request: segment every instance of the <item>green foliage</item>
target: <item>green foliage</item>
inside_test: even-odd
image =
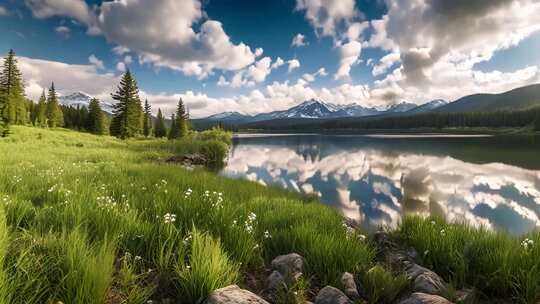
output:
[[[152,120],[151,107],[147,99],[145,101],[143,119],[143,134],[145,137],[149,137],[152,133]]]
[[[368,303],[382,303],[380,304],[389,303],[395,303],[399,296],[410,287],[410,283],[406,275],[404,274],[395,275],[388,271],[380,265],[376,265],[364,274],[361,279],[362,284],[361,285],[364,289],[368,297]]]
[[[158,112],[154,129],[154,133],[155,137],[161,138],[162,137],[166,137],[167,135],[167,130],[165,124],[165,120],[163,115],[160,108],[159,110],[158,108]]]
[[[89,102],[88,118],[86,123],[87,131],[94,134],[101,135],[106,134],[105,118],[98,99],[94,98]]]
[[[35,125],[41,127],[46,127],[48,126],[47,119],[47,100],[45,95],[45,91],[43,91],[38,103],[37,108],[37,113],[36,118]]]
[[[113,116],[110,127],[110,134],[119,138],[124,139],[136,136],[142,133],[143,121],[143,111],[140,99],[138,86],[136,80],[128,69],[123,76],[116,92],[112,96],[113,99],[117,101],[113,110]]]
[[[46,114],[47,118],[48,126],[53,128],[56,127],[64,127],[64,118],[63,113],[60,106],[55,88],[54,83],[52,83],[48,93]]]
[[[476,228],[461,224],[448,224],[439,218],[424,219],[417,217],[409,217],[404,219],[397,235],[420,252],[424,253],[423,259],[427,265],[459,288],[463,286],[476,286],[487,298],[498,297],[511,297],[515,301],[523,303],[536,303],[540,298],[540,247],[540,233],[536,232],[520,237],[512,236],[505,233],[496,233],[483,228]]]
[[[179,138],[179,130],[177,126],[177,123],[174,112],[172,115],[171,113],[171,123],[168,135],[168,139],[175,139]]]
[[[182,99],[180,98],[179,103],[178,101],[177,109],[176,113],[171,115],[171,126],[169,134],[169,139],[173,139],[182,138],[187,136],[189,127],[189,122],[188,124],[189,117]]]
[[[4,112],[3,116],[5,121],[2,124],[2,129],[6,129],[6,122],[12,124],[24,124],[28,122],[27,107],[24,89],[24,85],[21,73],[17,65],[17,60],[14,51],[11,49],[4,59],[2,70],[0,74],[0,98],[2,99],[0,102],[0,109]]]
[[[180,281],[180,298],[187,303],[192,303],[197,304],[202,303],[205,299],[213,290],[227,286],[236,283],[239,277],[239,268],[228,256],[222,249],[220,241],[207,234],[202,233],[194,228],[191,235],[192,239],[187,264],[182,260],[179,261],[176,271]]]

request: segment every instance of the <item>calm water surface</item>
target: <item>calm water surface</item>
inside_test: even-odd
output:
[[[436,135],[409,136],[379,135],[366,136],[354,135],[318,135],[306,134],[284,135],[252,135],[239,135],[234,140],[228,163],[222,172],[226,176],[249,179],[267,185],[276,185],[292,190],[319,195],[322,201],[336,208],[346,216],[369,228],[385,225],[395,226],[404,214],[440,215],[451,221],[466,221],[475,225],[484,225],[492,229],[509,231],[516,234],[527,232],[540,226],[540,137],[503,137]]]

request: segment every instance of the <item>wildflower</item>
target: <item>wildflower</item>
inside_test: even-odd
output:
[[[534,243],[534,241],[528,238],[524,239],[521,243],[521,246],[526,250],[527,250],[533,247]]]
[[[188,246],[187,245],[192,241],[192,235],[193,234],[189,233],[188,234],[183,240],[184,245]]]
[[[135,261],[138,261],[142,259],[140,256],[136,255],[134,258]]]
[[[358,236],[359,240],[364,241],[365,241],[367,237],[363,234],[358,234]]]
[[[445,236],[445,232],[446,234],[445,229],[442,229],[440,232],[441,235],[444,236]]]
[[[268,230],[267,229],[264,233],[263,237],[265,238],[263,239],[270,239],[272,237]]]
[[[163,216],[164,220],[164,223],[168,224],[170,223],[174,223],[176,220],[176,216],[175,214],[167,213]]]

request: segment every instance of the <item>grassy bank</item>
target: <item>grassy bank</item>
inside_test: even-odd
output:
[[[247,286],[249,275],[264,272],[264,264],[279,254],[297,252],[306,258],[308,284],[336,283],[343,271],[361,273],[371,265],[375,253],[367,243],[359,241],[343,227],[341,217],[332,209],[310,202],[295,194],[245,181],[227,179],[200,169],[190,171],[163,161],[172,156],[187,153],[203,153],[209,160],[219,161],[227,150],[228,135],[219,132],[198,134],[180,141],[150,140],[120,140],[63,130],[48,130],[13,126],[11,137],[0,140],[0,291],[2,303],[143,303],[149,300],[159,302],[168,299],[181,303],[200,303],[212,290],[233,283]]]

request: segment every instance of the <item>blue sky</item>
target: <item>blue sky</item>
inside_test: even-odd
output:
[[[27,95],[33,99],[53,80],[63,95],[79,90],[107,101],[125,67],[129,67],[138,78],[142,98],[148,98],[156,111],[159,106],[168,112],[181,96],[189,105],[195,117],[225,111],[253,113],[287,108],[311,97],[339,104],[350,103],[382,107],[405,100],[419,104],[437,98],[452,100],[467,94],[481,92],[497,92],[540,81],[538,69],[540,62],[540,4],[533,0],[485,1],[480,2],[431,0],[282,0],[268,1],[230,0],[127,0],[110,2],[74,0],[0,0],[0,48],[6,52],[12,47],[19,57],[27,86]]]

